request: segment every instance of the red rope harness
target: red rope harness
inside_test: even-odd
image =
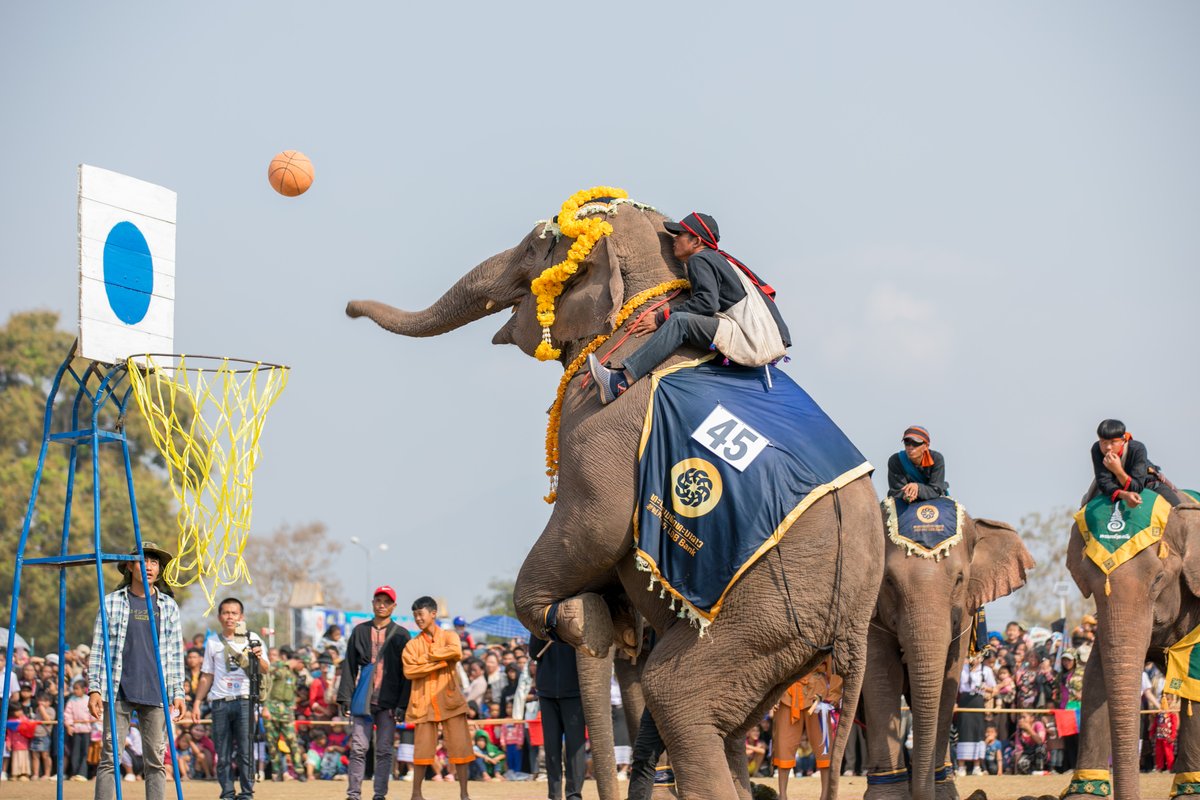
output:
[[[655,302],[636,316],[628,327],[632,328],[648,314],[655,312],[665,304],[680,294],[682,290],[678,289]],[[606,362],[629,338],[633,334],[628,329],[623,336],[600,358],[601,363]],[[590,373],[585,372],[580,385],[581,389],[586,388],[590,379]]]

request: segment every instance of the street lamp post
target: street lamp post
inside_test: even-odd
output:
[[[350,543],[354,545],[363,551],[366,561],[366,580],[368,591],[373,591],[374,587],[370,578],[371,549],[356,536],[351,536],[349,539]],[[389,549],[387,543],[381,543],[376,546],[380,552],[385,552]]]

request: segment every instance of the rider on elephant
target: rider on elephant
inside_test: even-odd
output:
[[[906,429],[902,438],[904,449],[890,457],[888,464],[888,474],[889,496],[911,503],[917,500],[927,500],[948,495],[948,484],[945,477],[945,460],[941,453],[930,449],[930,435],[927,429],[921,426],[913,425]]]
[[[591,354],[588,360],[589,370],[598,390],[601,402],[606,405],[664,361],[685,343],[702,349],[719,350],[730,360],[746,366],[761,366],[782,357],[791,342],[787,327],[774,303],[774,290],[759,279],[746,267],[718,248],[719,230],[714,217],[693,211],[680,222],[666,222],[663,227],[673,238],[673,255],[683,263],[690,285],[690,299],[673,309],[667,306],[637,321],[629,330],[637,338],[654,333],[648,342],[624,360],[623,369],[609,369]]]
[[[1144,489],[1150,489],[1161,495],[1173,506],[1179,505],[1180,499],[1173,486],[1163,478],[1160,469],[1149,461],[1145,444],[1133,439],[1121,420],[1107,419],[1100,423],[1097,430],[1098,441],[1091,446],[1091,457],[1095,478],[1082,505],[1098,496],[1108,497],[1112,502],[1123,501],[1131,508],[1135,508],[1142,503],[1140,492]]]

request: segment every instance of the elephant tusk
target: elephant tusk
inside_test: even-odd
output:
[[[497,306],[495,301],[491,299],[487,299],[485,306],[485,310],[490,311]]]

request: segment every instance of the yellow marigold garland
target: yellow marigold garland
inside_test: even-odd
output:
[[[550,329],[555,319],[555,300],[562,293],[565,282],[576,272],[600,238],[613,232],[612,225],[603,218],[585,216],[580,220],[575,216],[583,205],[598,198],[627,199],[628,193],[617,187],[597,186],[575,193],[562,204],[558,217],[558,226],[563,235],[575,240],[569,249],[565,260],[546,269],[531,282],[531,289],[537,300],[537,318],[542,327],[542,339],[535,352],[536,358],[543,361],[557,359],[561,354],[560,350],[552,346]]]
[[[550,410],[546,436],[546,456],[547,474],[551,482],[551,490],[544,500],[549,504],[556,502],[559,449],[559,431],[561,420],[561,413],[566,390],[571,380],[586,361],[588,356],[610,338],[611,334],[602,334],[593,339],[566,368],[558,386],[555,400]],[[675,279],[640,292],[622,306],[615,319],[613,330],[617,330],[635,311],[651,299],[678,289],[690,288],[688,279]]]

